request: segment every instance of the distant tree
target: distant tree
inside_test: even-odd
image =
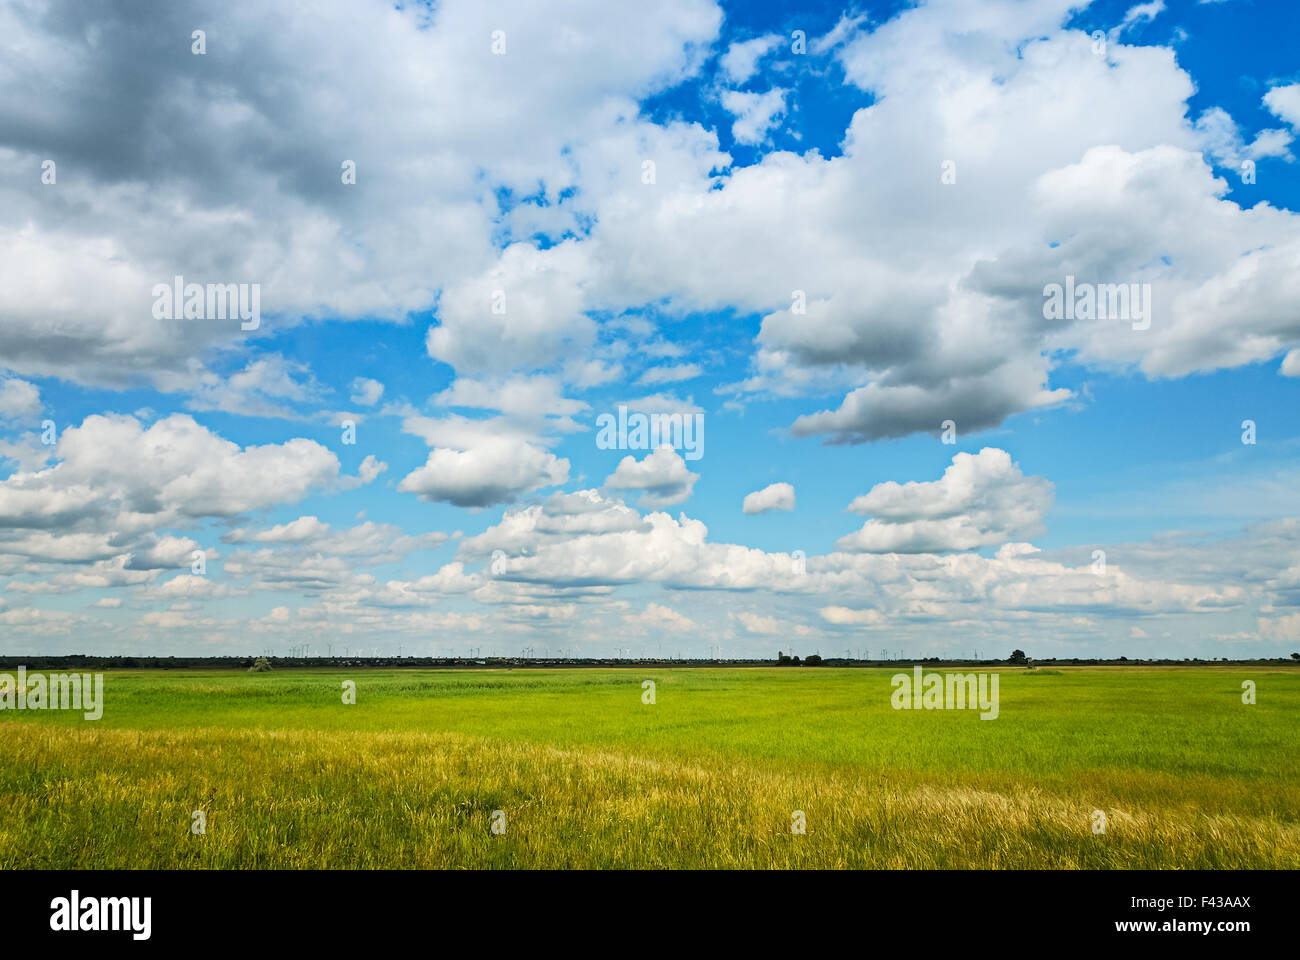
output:
[[[1300,660],[1300,652],[1293,652],[1290,657],[1295,660]]]
[[[817,653],[806,657],[803,661],[805,665],[822,665],[822,659]]]
[[[1022,665],[1027,663],[1027,657],[1024,651],[1019,649],[1014,649],[1007,661],[1014,665]]]
[[[258,657],[249,669],[249,672],[270,672],[272,668],[269,661],[266,657]]]

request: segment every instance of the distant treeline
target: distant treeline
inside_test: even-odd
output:
[[[1300,665],[1300,657],[1238,660],[1189,658],[1179,659],[1038,659],[1027,665],[1008,660],[924,658],[871,659],[821,658],[815,654],[802,659],[783,656],[778,659],[722,659],[486,657],[477,658],[396,656],[382,657],[267,657],[245,656],[212,657],[102,656],[81,654],[60,656],[22,656],[0,655],[0,670],[11,670],[21,666],[31,670],[105,669],[208,669],[249,670],[259,658],[267,660],[272,669],[361,667],[448,668],[470,668],[600,667],[626,665],[666,667],[679,666],[706,666],[871,667],[909,667],[917,663],[936,668],[964,668],[1015,665],[1031,669],[1050,666],[1259,666]]]

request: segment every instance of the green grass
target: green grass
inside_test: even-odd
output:
[[[829,867],[1300,868],[1300,671],[1253,668],[1071,668],[1001,673],[999,718],[986,722],[977,711],[896,711],[890,707],[892,669],[642,669],[498,671],[119,672],[107,674],[104,719],[88,723],[72,712],[4,712],[0,724],[0,867]],[[342,704],[341,681],[357,681],[357,704]],[[191,811],[206,812],[207,834],[190,833]],[[1258,684],[1257,704],[1240,702],[1245,678]],[[1107,813],[1107,833],[1092,834],[1092,811]],[[644,679],[656,681],[656,704],[641,703]],[[493,810],[505,811],[506,833],[490,832]],[[806,814],[807,834],[790,831],[794,810]]]

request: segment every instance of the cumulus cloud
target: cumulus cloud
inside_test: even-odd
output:
[[[469,559],[483,559],[498,550],[511,555],[528,552],[539,544],[556,543],[579,536],[650,530],[650,526],[636,510],[617,500],[608,499],[596,490],[583,490],[570,494],[556,493],[547,498],[543,504],[507,511],[499,523],[480,534],[462,541],[458,551],[459,556]]]
[[[525,367],[534,370],[555,367],[568,357],[587,354],[596,337],[597,325],[585,312],[590,305],[583,289],[591,269],[587,247],[571,239],[544,251],[520,242],[509,246],[490,270],[448,288],[439,304],[439,323],[430,328],[425,342],[430,356],[468,374],[502,374]]]
[[[737,611],[734,616],[741,624],[746,633],[761,636],[810,636],[814,630],[806,624],[796,623],[781,619],[775,616],[758,614],[750,611]]]
[[[266,7],[203,11],[210,55],[195,58],[188,49],[195,11],[184,3],[149,12],[129,7],[88,11],[64,4],[7,7],[0,15],[3,58],[13,68],[0,79],[0,120],[7,165],[39,171],[42,158],[58,157],[59,176],[54,190],[34,176],[8,180],[0,195],[0,281],[7,295],[0,323],[0,354],[15,371],[120,386],[142,376],[169,390],[189,391],[195,361],[244,337],[238,323],[155,320],[151,286],[182,274],[188,281],[260,283],[263,295],[263,331],[308,316],[400,318],[432,307],[445,287],[448,334],[432,338],[434,354],[491,367],[484,340],[456,322],[481,301],[487,318],[491,290],[465,287],[495,260],[493,187],[529,192],[544,181],[552,198],[573,181],[565,148],[605,132],[636,96],[674,85],[698,69],[723,17],[708,0],[673,0],[646,11],[583,1],[565,8],[563,29],[555,29],[555,14],[523,2],[489,10],[466,0],[424,8],[371,2],[319,4],[307,18]],[[534,360],[555,340],[540,327],[553,319],[567,332],[582,333],[580,320],[532,310],[528,289],[520,289],[515,321],[498,332]],[[29,99],[24,77],[59,75],[59,89],[39,118],[18,105]],[[470,40],[500,29],[516,40],[505,58]],[[356,188],[341,185],[340,163],[356,162]],[[530,204],[512,218],[546,217],[542,206]],[[534,225],[558,237],[572,220]],[[582,70],[555,70],[581,49]]]
[[[376,380],[363,377],[356,377],[351,383],[350,402],[365,406],[373,406],[378,403],[384,392],[384,384]]]
[[[792,511],[795,506],[795,491],[791,484],[784,482],[778,482],[746,495],[741,508],[746,515],[760,514],[772,510]]]
[[[243,369],[225,378],[206,371],[195,375],[188,387],[191,393],[186,406],[197,411],[215,410],[247,416],[304,419],[290,404],[314,403],[323,396],[323,389],[304,364],[288,360],[278,355],[268,354],[251,361]]]
[[[819,612],[821,617],[826,621],[837,626],[875,626],[884,622],[885,618],[878,610],[870,609],[853,609],[841,606],[832,605],[822,608]]]
[[[503,419],[480,421],[454,416],[440,419],[408,417],[404,429],[422,436],[433,448],[424,465],[407,474],[398,485],[398,491],[414,493],[423,500],[448,502],[458,506],[476,508],[511,502],[522,494],[546,487],[562,484],[568,480],[569,462],[546,450],[539,439],[528,430]]]
[[[37,416],[41,410],[41,406],[39,390],[34,384],[16,377],[7,377],[0,373],[0,420],[28,420]]]
[[[1222,166],[1237,167],[1248,160],[1256,160],[1266,157],[1290,157],[1288,147],[1294,137],[1285,130],[1269,129],[1260,131],[1250,144],[1245,143],[1238,125],[1223,108],[1214,107],[1206,110],[1196,122],[1195,129],[1201,139],[1201,146],[1205,153]]]
[[[0,440],[0,456],[18,465],[0,484],[0,569],[11,597],[120,589],[129,603],[214,605],[245,590],[291,591],[309,599],[250,622],[252,630],[302,638],[326,624],[367,637],[454,631],[669,629],[680,622],[761,636],[944,624],[997,632],[1019,622],[1047,637],[1079,638],[1119,617],[1213,623],[1223,637],[1249,636],[1251,624],[1219,622],[1260,612],[1255,634],[1277,643],[1294,634],[1300,595],[1298,533],[1283,521],[1222,542],[1114,544],[1106,572],[1092,570],[1089,548],[1041,553],[1023,541],[1039,535],[1054,491],[996,449],[961,455],[933,482],[879,483],[852,503],[866,521],[823,556],[712,541],[702,520],[657,509],[686,501],[698,478],[671,449],[623,459],[600,490],[565,491],[571,464],[555,452],[595,403],[728,370],[725,410],[781,396],[791,436],[848,445],[935,431],[951,418],[962,437],[1080,397],[1058,383],[1058,364],[1157,379],[1255,364],[1300,377],[1300,232],[1294,212],[1239,198],[1232,168],[1247,160],[1287,159],[1300,116],[1300,84],[1273,87],[1262,102],[1282,127],[1250,133],[1224,108],[1189,109],[1195,86],[1170,46],[1138,46],[1161,1],[1127,5],[1100,56],[1073,20],[1078,0],[911,3],[883,22],[845,14],[798,65],[778,55],[784,31],[716,47],[723,11],[707,0],[668,0],[652,9],[580,0],[557,12],[531,4],[321,2],[306,19],[269,6],[206,10],[210,56],[188,54],[193,12],[19,4],[0,8],[0,155],[15,175],[0,185],[0,422],[28,431],[67,383],[179,394],[158,408],[301,420],[315,428],[361,415],[321,409],[323,397],[346,396],[381,429],[391,415],[430,449],[392,485],[405,494],[465,508],[508,507],[434,572],[372,572],[451,538],[389,524],[249,515],[376,481],[388,465],[371,452],[349,476],[324,443],[288,434],[241,445],[184,415],[89,416],[47,448],[33,432]],[[405,399],[350,368],[336,383],[287,355],[295,324],[414,319],[427,366],[434,396]],[[746,166],[721,150],[714,117],[656,120],[642,103],[695,77],[702,101],[727,111],[737,143],[763,145],[791,109],[796,70],[849,84],[836,94],[858,110],[818,151],[771,150]],[[160,319],[150,307],[152,285],[183,274],[188,282],[257,282],[265,316],[255,332],[230,322]],[[1151,284],[1149,321],[1047,318],[1042,290],[1069,275],[1083,282]],[[105,644],[132,636],[70,615],[4,608],[23,636],[92,634]],[[173,605],[141,626],[215,639],[243,624]],[[742,340],[669,339],[672,321],[712,313],[737,320]],[[184,573],[191,549],[210,549],[212,520],[226,528],[223,582]],[[693,399],[665,392],[624,402],[642,412],[702,412]],[[673,592],[671,604],[635,610],[615,592],[651,584]],[[779,483],[745,497],[745,513],[786,508]],[[25,76],[59,78],[33,114]],[[716,590],[746,592],[742,614],[707,597]],[[502,28],[510,55],[494,58],[483,39]],[[58,185],[40,184],[41,160],[58,159]],[[614,495],[641,490],[644,515]],[[356,162],[357,184],[340,182],[342,161]]]
[[[1280,369],[1280,373],[1285,376],[1292,377],[1300,377],[1300,348],[1290,350],[1283,359]]]
[[[435,396],[434,402],[443,406],[496,410],[519,418],[536,420],[546,417],[566,418],[559,426],[568,428],[572,423],[567,418],[588,409],[588,403],[563,396],[562,384],[555,376],[535,375],[511,377],[493,380],[481,380],[462,377],[456,379],[450,387]]]
[[[732,134],[737,142],[752,145],[761,143],[785,109],[786,90],[775,88],[762,93],[728,90],[722,93],[721,100],[723,107],[736,118],[732,127]]]
[[[1086,550],[1072,562],[1048,557],[1026,542],[1004,544],[992,558],[973,553],[836,553],[804,558],[709,540],[706,526],[698,520],[654,511],[637,523],[598,525],[560,532],[547,526],[547,513],[539,506],[507,511],[500,524],[461,545],[466,559],[499,549],[507,556],[497,577],[504,582],[568,591],[649,582],[684,591],[721,590],[824,599],[820,617],[825,624],[901,626],[939,622],[983,624],[1086,614],[1118,618],[1217,614],[1241,608],[1248,595],[1246,586],[1222,586],[1196,571],[1202,561],[1183,545],[1114,547],[1112,557],[1130,558],[1130,564],[1111,563],[1099,574]],[[878,496],[882,510],[900,517],[917,513],[939,515],[958,503],[972,504],[988,493],[994,470],[963,495],[955,482],[885,488]],[[1241,558],[1242,569],[1271,563],[1248,542],[1205,545],[1205,570],[1225,551]],[[1278,555],[1297,557],[1300,523],[1272,531],[1267,538]],[[584,497],[597,517],[610,506],[592,494]],[[1031,494],[1038,478],[1022,478]],[[1011,469],[999,474],[1012,480]]]
[[[639,461],[629,454],[620,461],[614,473],[605,479],[604,488],[612,490],[643,490],[640,502],[643,507],[654,508],[680,503],[689,498],[699,475],[689,471],[683,458],[670,445],[663,445]]]
[[[131,416],[92,416],[62,432],[54,452],[58,462],[44,469],[16,472],[0,483],[0,556],[9,553],[57,562],[95,561],[131,557],[135,569],[179,566],[199,544],[189,538],[157,535],[157,531],[193,524],[205,518],[225,518],[301,499],[313,490],[331,490],[345,483],[336,455],[316,442],[298,437],[280,444],[241,447],[200,426],[190,416],[176,413],[147,427]]]
[[[39,526],[39,517],[93,511],[106,502],[117,509],[128,526],[156,525],[183,517],[230,516],[278,503],[294,502],[312,489],[329,485],[340,477],[337,456],[314,441],[296,438],[281,444],[242,447],[215,434],[183,414],[174,414],[146,428],[131,415],[93,415],[64,430],[57,443],[58,464],[40,472],[14,474],[0,485],[0,496],[16,506],[23,501]],[[14,525],[25,519],[20,513],[4,511],[0,515]]]
[[[568,477],[568,462],[532,445],[518,445],[505,441],[485,441],[472,448],[464,450],[441,448],[430,453],[425,465],[409,473],[398,485],[399,491],[415,493],[423,500],[447,502],[461,507],[481,507],[510,502],[523,493],[565,482]]]
[[[636,614],[625,615],[624,619],[628,624],[657,628],[673,632],[684,632],[698,630],[698,625],[689,618],[666,606],[651,602],[646,605],[644,610]]]
[[[757,70],[759,61],[782,43],[782,37],[777,34],[770,34],[732,43],[718,61],[725,78],[732,84],[742,84],[751,78]]]
[[[638,383],[647,385],[654,384],[678,382],[699,377],[703,374],[703,369],[699,364],[691,363],[653,367],[646,370],[638,379]]]
[[[1121,33],[1139,25],[1153,20],[1166,9],[1164,0],[1147,0],[1147,2],[1136,4],[1127,10],[1116,32]]]
[[[364,558],[372,562],[392,562],[415,550],[435,548],[447,542],[450,537],[441,531],[407,536],[398,525],[366,521],[344,530],[337,530],[312,514],[262,530],[235,528],[221,538],[227,544],[253,543],[298,548],[321,554]]]
[[[438,304],[426,341],[430,355],[475,379],[543,368],[588,385],[617,366],[599,358],[599,311],[667,300],[675,310],[730,308],[763,314],[749,385],[773,391],[846,380],[841,405],[796,419],[793,432],[858,443],[930,429],[962,410],[974,431],[1070,396],[1051,384],[1052,358],[1065,349],[1094,364],[1136,364],[1153,377],[1259,361],[1298,346],[1286,277],[1296,275],[1294,214],[1230,204],[1200,154],[1279,156],[1280,139],[1237,145],[1228,115],[1211,109],[1198,128],[1185,120],[1193,85],[1168,48],[1112,43],[1101,58],[1082,31],[1064,29],[1077,4],[992,2],[986,17],[953,0],[911,6],[880,25],[847,16],[813,50],[838,59],[850,83],[875,102],[855,113],[839,157],[777,152],[735,169],[699,124],[644,122],[631,99],[691,76],[722,21],[713,4],[680,0],[668,11],[650,14],[583,3],[565,12],[565,31],[547,31],[527,4],[489,14],[456,2],[425,14],[372,4],[351,12],[326,4],[310,22],[284,22],[276,11],[223,10],[212,33],[252,37],[233,58],[207,58],[212,83],[171,84],[196,69],[196,60],[170,43],[184,10],[140,24],[125,10],[7,18],[15,63],[39,57],[60,64],[68,92],[46,126],[65,130],[66,150],[88,167],[86,197],[61,181],[59,197],[94,206],[81,231],[42,213],[51,192],[11,188],[6,287],[20,305],[0,335],[0,352],[24,371],[117,382],[141,372],[216,409],[285,409],[264,397],[243,405],[236,387],[191,376],[195,352],[230,341],[232,332],[152,323],[138,292],[177,270],[204,279],[218,268],[262,280],[283,315],[399,316]],[[1105,281],[1158,283],[1151,335],[1042,321],[1041,287],[1071,271]],[[95,104],[128,102],[102,86],[120,61],[156,64],[143,114],[109,125]],[[782,38],[775,34],[734,43],[721,58],[722,78],[741,84]],[[364,205],[319,168],[320,155],[348,156],[354,143],[371,144],[361,163]],[[471,51],[460,31],[489,27],[542,38],[499,59]],[[737,135],[751,140],[767,127],[780,92],[729,91],[732,107],[754,124]],[[34,163],[47,129],[20,115],[4,117],[14,151]],[[188,140],[163,156],[141,152],[140,126],[182,130]],[[479,202],[483,182],[542,196],[503,210]],[[182,241],[158,226],[179,202],[203,211]],[[568,42],[590,51],[581,73],[530,69],[562,59]],[[257,94],[268,75],[298,91],[291,111]],[[1281,117],[1294,117],[1294,85],[1272,89],[1264,102]],[[501,218],[521,237],[539,233],[558,242],[492,244]],[[136,203],[129,185],[151,176],[158,200]],[[642,190],[640,162],[653,154],[659,190]],[[68,291],[91,287],[99,292],[93,319]],[[1146,22],[1160,3],[1132,6],[1123,23]],[[504,151],[484,130],[510,129],[517,149]],[[807,295],[807,313],[782,311],[794,288]],[[254,367],[247,378],[285,390],[283,379]],[[383,38],[383,63],[353,53]],[[628,35],[639,39],[622,57],[603,52]],[[951,159],[957,182],[941,184],[938,162]],[[220,169],[244,170],[238,181],[213,176]],[[299,78],[310,50],[312,86]],[[228,240],[212,248],[214,219]]]
[[[752,371],[739,392],[823,393],[827,381],[848,384],[840,406],[798,416],[791,432],[854,444],[936,430],[950,418],[966,433],[991,428],[1020,413],[1064,402],[1072,392],[1051,382],[1055,358],[1071,350],[1078,361],[1105,369],[1136,367],[1154,378],[1268,360],[1300,344],[1294,311],[1300,247],[1296,214],[1261,204],[1247,210],[1232,202],[1204,154],[1207,135],[1185,119],[1194,86],[1169,49],[1114,42],[1098,57],[1086,32],[1063,28],[1076,5],[1065,0],[1033,4],[995,2],[988,16],[950,0],[907,8],[881,25],[857,24],[833,49],[850,82],[875,100],[853,116],[839,157],[773,152],[718,179],[705,170],[673,178],[673,190],[637,193],[630,185],[598,203],[587,284],[594,294],[620,291],[625,301],[669,290],[679,310],[738,309],[762,314]],[[1044,317],[1043,288],[1069,275],[1095,283],[1150,283],[1153,291],[1149,329],[1135,332],[1132,320],[1057,322]],[[1256,155],[1277,155],[1278,143],[1265,139],[1251,147]],[[951,160],[956,182],[942,182],[943,163]]]
[[[1006,451],[986,447],[977,454],[957,453],[940,480],[929,482],[883,482],[852,501],[847,510],[870,517],[860,530],[837,540],[838,549],[851,552],[904,553],[941,552],[999,545],[1011,540],[1021,540],[1044,533],[1043,517],[1053,501],[1054,485],[1043,477],[1025,477]]]
[[[1263,96],[1263,103],[1272,113],[1285,121],[1296,131],[1300,131],[1300,82],[1272,88]]]

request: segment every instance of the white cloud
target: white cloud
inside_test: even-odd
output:
[[[222,539],[226,542],[233,543],[248,541],[264,543],[289,543],[296,544],[318,539],[328,533],[331,527],[314,516],[302,516],[288,523],[277,525],[270,529],[249,534],[246,530],[236,530]]]
[[[854,552],[901,553],[941,552],[996,545],[1041,534],[1044,530],[1042,520],[1053,499],[1053,484],[1041,477],[1026,477],[1005,451],[986,447],[977,454],[957,453],[941,479],[933,482],[881,483],[852,501],[847,510],[871,516],[860,530],[837,540],[838,549]]]
[[[1263,98],[1263,102],[1272,113],[1287,122],[1294,129],[1300,132],[1300,82],[1271,88]]]
[[[491,380],[478,380],[461,377],[434,398],[434,402],[442,406],[497,410],[518,418],[534,420],[544,417],[567,417],[588,409],[586,402],[564,397],[560,381],[554,376],[537,375],[525,377],[513,377]]]
[[[795,507],[795,491],[791,484],[784,482],[778,482],[746,495],[741,508],[746,515],[759,514],[772,510],[792,511]]]
[[[1238,167],[1247,160],[1256,160],[1266,157],[1290,157],[1288,146],[1293,139],[1292,135],[1284,130],[1276,129],[1261,130],[1250,144],[1246,144],[1236,123],[1227,112],[1220,108],[1214,107],[1203,112],[1195,125],[1204,152],[1222,166]]]
[[[384,392],[384,384],[376,380],[362,377],[352,379],[351,386],[350,402],[366,406],[372,406],[378,403]]]
[[[1300,377],[1300,348],[1296,348],[1289,351],[1284,358],[1280,368],[1280,373],[1285,376],[1292,377]]]
[[[670,608],[650,601],[641,613],[625,615],[624,620],[630,624],[661,629],[673,632],[684,632],[698,630],[698,625],[689,618]]]
[[[613,490],[642,490],[643,494],[640,500],[642,507],[655,508],[680,503],[689,498],[700,475],[690,472],[681,456],[671,446],[663,445],[639,461],[629,454],[620,461],[614,473],[605,480],[604,487]]]
[[[204,518],[223,518],[301,499],[310,492],[338,489],[361,481],[341,474],[337,456],[319,444],[306,438],[243,448],[207,430],[185,414],[174,414],[146,428],[131,416],[92,416],[62,432],[55,450],[58,463],[40,470],[16,472],[0,483],[0,557],[7,553],[59,562],[134,558],[132,564],[142,569],[188,564],[188,552],[199,545],[189,538],[156,535],[158,531],[194,523]]]
[[[758,69],[758,61],[781,45],[783,38],[777,34],[770,34],[751,39],[732,43],[718,61],[727,80],[732,84],[742,84],[751,78]]]
[[[0,417],[20,430],[64,398],[41,377],[114,388],[151,385],[177,398],[127,404],[301,420],[322,435],[239,445],[184,416],[89,417],[47,449],[34,432],[0,440],[0,454],[19,467],[0,482],[0,568],[12,597],[120,589],[128,612],[165,599],[202,608],[254,590],[309,592],[311,605],[252,620],[256,631],[420,632],[663,629],[679,624],[764,637],[814,628],[823,636],[936,623],[999,636],[1017,622],[1058,643],[1105,630],[1125,640],[1123,618],[1158,617],[1207,637],[1287,637],[1300,596],[1296,536],[1283,524],[1211,545],[1122,544],[1099,576],[1084,549],[1043,554],[1022,541],[1039,535],[1053,489],[996,449],[958,457],[934,483],[878,484],[853,504],[870,518],[824,556],[712,542],[701,519],[633,509],[610,494],[640,489],[647,509],[685,502],[698,478],[672,450],[624,458],[602,489],[562,492],[571,464],[553,452],[599,395],[601,401],[734,368],[738,345],[751,354],[737,384],[701,386],[734,410],[780,395],[794,435],[852,444],[933,431],[953,418],[962,437],[1076,398],[1054,381],[1058,363],[1160,378],[1278,360],[1281,374],[1300,377],[1300,232],[1294,212],[1228,195],[1244,159],[1289,158],[1290,131],[1247,134],[1225,109],[1188,110],[1195,87],[1170,47],[1128,45],[1164,3],[1131,4],[1101,57],[1082,30],[1067,30],[1078,0],[941,0],[909,5],[883,24],[847,14],[800,59],[778,55],[788,31],[731,45],[698,93],[730,111],[739,143],[764,144],[807,79],[845,76],[860,107],[832,151],[770,151],[749,167],[722,153],[711,123],[651,121],[638,104],[706,69],[723,13],[705,0],[671,0],[652,10],[579,0],[561,11],[453,0],[430,7],[321,2],[305,20],[268,6],[210,11],[209,36],[240,39],[204,60],[173,41],[193,29],[185,4],[146,17],[130,9],[0,8],[0,160],[20,173],[57,154],[58,187],[24,175],[0,185],[0,357]],[[387,465],[372,453],[345,476],[325,426],[362,415],[321,408],[332,395],[367,411],[379,439],[390,415],[428,443],[427,459],[389,485],[425,499],[474,509],[533,497],[460,545],[456,560],[432,572],[372,573],[450,538],[374,522],[338,529],[312,515],[244,516],[377,481]],[[284,347],[286,325],[366,319],[405,321],[414,313],[425,345],[429,402],[450,415],[431,417],[352,369],[327,387]],[[264,326],[155,319],[149,290],[183,272],[188,280],[260,283]],[[1151,283],[1151,323],[1045,320],[1041,289],[1069,274],[1085,281]],[[235,519],[221,582],[183,572],[212,520]],[[675,320],[709,312],[760,325],[751,347],[694,326],[684,336]],[[201,643],[238,625],[173,605],[144,626],[193,629]],[[1270,89],[1263,104],[1293,130],[1300,119],[1300,83]],[[86,622],[25,609],[8,621],[36,631],[82,629]],[[60,78],[33,127],[21,76]],[[628,404],[641,412],[700,412],[693,399],[661,393]],[[617,591],[657,583],[675,599],[637,613]],[[745,513],[787,507],[782,484],[746,496]],[[511,52],[494,58],[480,38],[504,28]],[[94,631],[95,643],[131,642],[130,627]],[[363,371],[393,345],[376,342],[355,357]],[[357,160],[358,185],[339,183],[341,159]],[[710,595],[714,590],[744,591],[745,611]],[[765,62],[790,90],[754,77]],[[1285,476],[1266,486],[1282,502]]]
[[[735,616],[740,622],[746,633],[763,636],[786,636],[790,635],[807,636],[812,634],[812,629],[803,624],[792,623],[770,615],[762,615],[747,611],[737,611]]]
[[[225,378],[205,372],[193,376],[186,388],[191,394],[186,406],[195,411],[215,410],[249,416],[301,419],[285,402],[300,403],[316,403],[324,392],[305,364],[289,361],[279,355],[267,354],[249,362],[243,369]]]
[[[454,415],[440,419],[413,417],[405,421],[404,430],[421,436],[433,447],[425,464],[409,473],[398,484],[398,491],[416,493],[422,500],[447,502],[459,506],[476,508],[511,502],[522,494],[546,487],[562,484],[568,480],[569,462],[546,450],[532,432],[505,419],[471,420]]]
[[[1128,9],[1117,31],[1121,33],[1135,26],[1152,21],[1166,9],[1164,0],[1148,0],[1148,2],[1140,3]]]
[[[704,412],[702,408],[693,402],[693,398],[689,397],[683,400],[670,393],[657,393],[634,399],[619,401],[631,411],[647,414],[673,414],[692,415]]]
[[[0,420],[25,420],[35,418],[42,409],[39,390],[34,384],[16,377],[6,377],[0,374]]]
[[[194,11],[177,3],[161,13],[119,8],[75,12],[54,8],[37,17],[11,7],[0,13],[3,57],[13,69],[0,78],[0,128],[8,132],[6,165],[36,169],[58,143],[58,189],[23,179],[0,189],[0,287],[6,290],[6,310],[0,321],[0,353],[15,372],[121,386],[143,376],[169,390],[190,391],[195,363],[214,348],[244,343],[237,323],[156,320],[151,315],[151,287],[180,274],[190,281],[262,284],[262,334],[301,317],[400,317],[432,307],[445,287],[449,312],[490,297],[462,287],[494,261],[495,187],[529,193],[541,182],[552,200],[574,180],[567,149],[605,134],[641,95],[674,86],[698,69],[722,22],[721,10],[707,0],[668,0],[651,10],[581,0],[566,7],[558,30],[555,13],[525,2],[487,8],[473,0],[450,0],[433,8],[369,2],[318,3],[308,19],[268,7],[223,8],[202,14],[209,38],[229,41],[204,59],[173,43],[193,30]],[[563,326],[574,318],[553,314],[506,325],[504,338],[533,360],[544,351],[548,316]],[[22,77],[58,74],[60,85],[36,128],[16,105],[28,99]],[[510,219],[558,237],[573,222],[568,212],[525,203]],[[458,359],[492,365],[478,336],[463,328],[433,345]],[[508,56],[492,56],[487,38],[500,28],[511,39]],[[341,184],[340,163],[356,162],[356,187]]]
[[[723,91],[721,101],[724,108],[736,118],[732,128],[732,135],[740,143],[755,145],[763,142],[770,130],[785,110],[785,99],[787,91],[779,88],[774,88],[763,93],[758,93],[730,90]]]
[[[482,556],[498,548],[509,556],[501,577],[510,582],[579,590],[653,581],[674,589],[764,591],[775,595],[835,597],[832,606],[875,611],[889,624],[1054,615],[1060,612],[1093,612],[1128,617],[1174,614],[1211,614],[1240,607],[1246,594],[1242,587],[1182,580],[1199,562],[1194,558],[1141,576],[1120,566],[1113,558],[1135,554],[1133,547],[1115,551],[1104,575],[1094,572],[1089,552],[1084,551],[1075,566],[1041,557],[1033,546],[1023,543],[1005,545],[991,559],[972,553],[869,554],[839,553],[798,561],[789,553],[769,553],[740,545],[708,542],[706,526],[697,520],[656,512],[645,515],[642,523],[621,523],[562,532],[543,528],[548,518],[537,506],[508,512],[499,525],[462,545],[462,554]],[[1186,558],[1186,547],[1169,550],[1170,558]],[[828,622],[849,616],[834,612],[822,618]]]
[[[314,441],[298,438],[286,442],[241,448],[204,428],[187,415],[174,414],[145,428],[134,417],[93,415],[63,431],[57,446],[58,465],[33,473],[16,473],[0,485],[0,502],[35,499],[38,512],[84,510],[107,500],[126,515],[129,523],[155,526],[183,517],[230,516],[273,504],[296,501],[313,489],[339,481],[338,457]]]
[[[297,548],[317,554],[363,558],[370,562],[393,562],[415,550],[433,548],[441,545],[449,539],[445,533],[436,532],[407,536],[398,525],[365,521],[347,529],[337,530],[315,516],[302,516],[292,521],[262,530],[252,531],[245,528],[233,529],[221,539],[228,544],[254,543]]]
[[[886,620],[878,610],[870,609],[854,609],[833,605],[822,608],[819,612],[822,618],[829,623],[837,625],[874,626],[881,624]]]
[[[840,406],[796,418],[791,432],[856,443],[932,430],[951,417],[966,434],[997,426],[1014,414],[1062,403],[1073,395],[1050,381],[1056,357],[1067,353],[1102,370],[1137,366],[1152,378],[1259,362],[1300,345],[1300,326],[1286,304],[1295,303],[1300,249],[1295,214],[1263,205],[1245,209],[1224,198],[1227,186],[1201,156],[1205,137],[1185,117],[1194,86],[1169,48],[1110,43],[1105,57],[1096,55],[1086,32],[1061,28],[1076,6],[1071,0],[985,4],[981,13],[952,0],[934,0],[870,29],[863,25],[834,49],[851,82],[876,99],[854,115],[839,157],[774,152],[719,179],[703,169],[674,175],[670,188],[644,192],[627,183],[598,203],[588,284],[594,293],[633,302],[670,291],[679,310],[735,309],[763,314],[752,373],[742,392],[824,392],[827,381],[848,385]],[[1093,283],[1151,283],[1151,327],[1140,334],[1130,321],[1054,323],[1043,317],[1043,287],[1070,274]],[[955,163],[956,183],[942,182],[943,161]],[[792,311],[792,291],[802,291],[808,310]],[[1254,153],[1277,153],[1276,142],[1253,143]],[[898,162],[901,157],[930,157],[932,162]]]
[[[674,365],[653,367],[646,370],[640,377],[637,382],[644,385],[678,382],[699,377],[704,373],[700,364],[690,363]]]
[[[426,345],[430,356],[468,374],[503,374],[522,368],[533,370],[554,367],[567,357],[586,354],[595,340],[597,325],[585,312],[590,305],[584,290],[591,270],[588,248],[573,239],[543,251],[522,243],[510,244],[494,267],[445,290],[439,306],[439,323],[428,330]]]
[[[510,502],[523,493],[563,483],[568,479],[569,462],[533,445],[519,445],[506,441],[485,441],[472,448],[464,450],[441,448],[431,451],[425,465],[409,473],[397,486],[400,491],[411,492],[428,501],[442,501],[465,507],[480,507]]]

